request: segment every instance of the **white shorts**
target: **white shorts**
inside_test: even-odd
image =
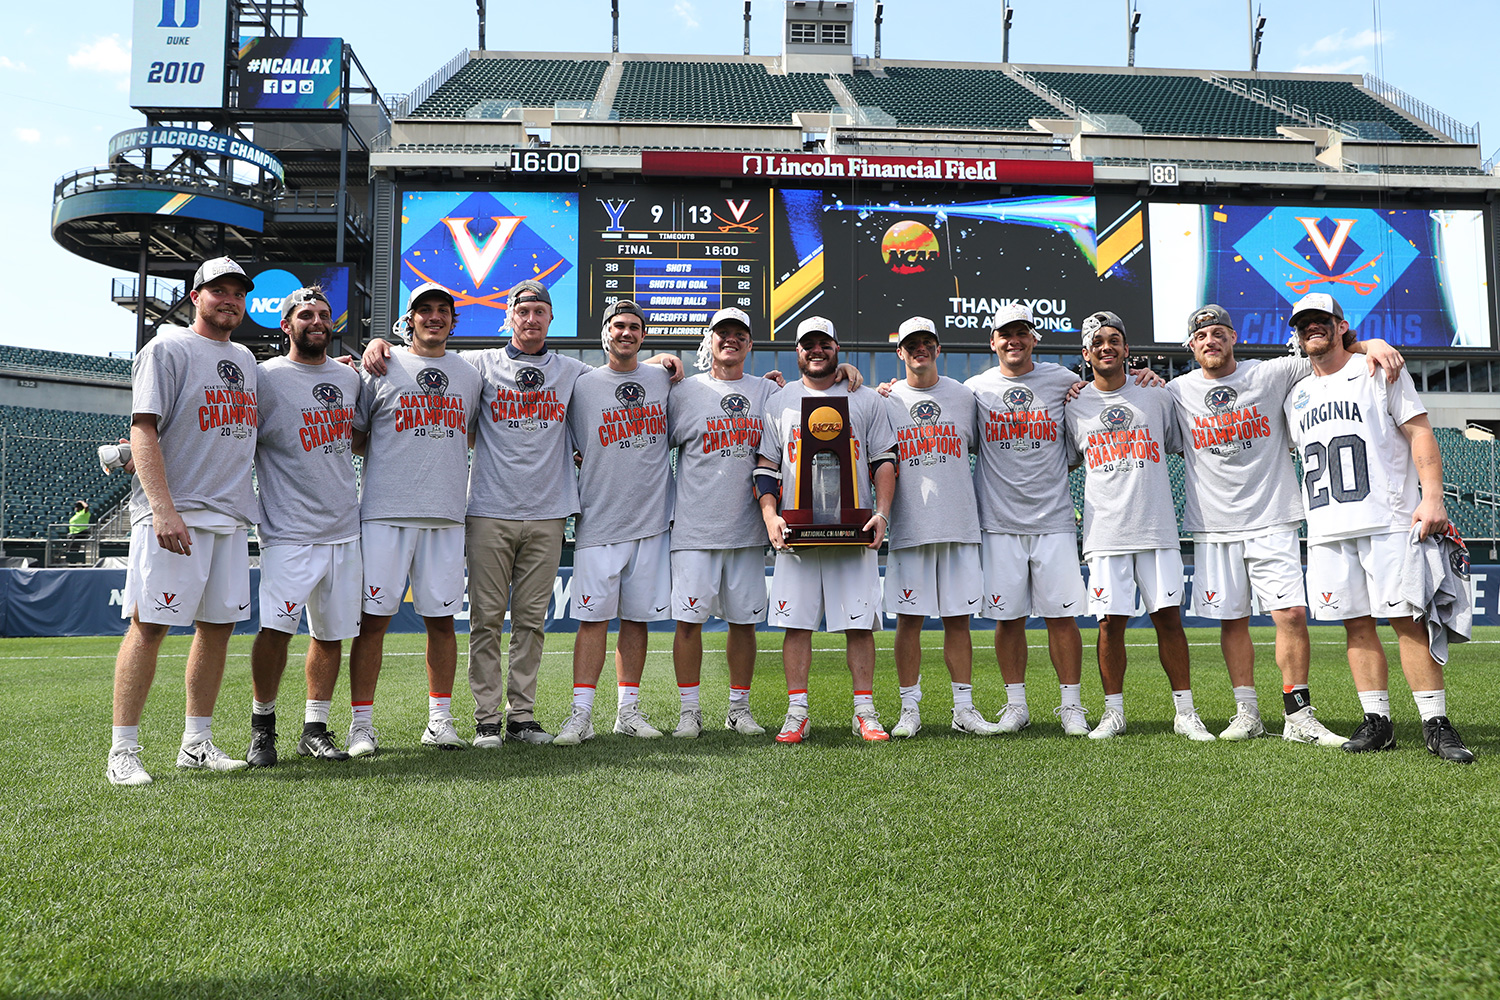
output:
[[[1116,555],[1096,555],[1089,558],[1088,604],[1090,614],[1097,618],[1108,616],[1134,616],[1139,613],[1137,606],[1137,592],[1146,614],[1181,604],[1184,578],[1180,549],[1163,548]]]
[[[734,624],[756,624],[765,620],[768,600],[768,584],[766,575],[764,545],[724,550],[677,550],[670,553],[671,597],[674,618],[678,621],[701,624],[713,616]]]
[[[984,585],[982,617],[994,620],[1015,620],[1033,615],[1045,618],[1068,618],[1084,613],[1085,593],[1075,531],[1035,535],[1018,535],[985,531],[981,536]]]
[[[883,607],[886,614],[930,617],[969,617],[979,612],[983,583],[979,544],[950,542],[915,546],[891,551],[888,555],[884,585]]]
[[[196,621],[220,624],[249,620],[251,603],[247,531],[243,527],[223,532],[190,526],[190,556],[164,550],[159,545],[151,522],[140,522],[132,530],[122,614],[127,619],[135,615],[143,622],[172,625],[189,625]]]
[[[776,554],[770,594],[768,624],[782,628],[816,630],[826,614],[826,632],[880,629],[880,582],[878,556],[875,550],[861,547],[811,546],[780,551]]]
[[[624,542],[575,549],[570,599],[570,615],[578,621],[606,622],[616,617],[632,622],[650,622],[671,619],[672,598],[671,559],[668,531],[646,538]]]
[[[399,611],[409,579],[413,609],[421,617],[448,617],[461,610],[464,593],[464,526],[407,527],[367,520],[362,524],[363,614],[392,617]]]
[[[1307,583],[1313,619],[1334,621],[1369,616],[1381,618],[1414,616],[1422,611],[1400,598],[1400,578],[1405,550],[1409,543],[1407,531],[1394,532],[1319,543],[1310,543],[1308,549]]]
[[[1234,620],[1250,616],[1253,610],[1252,593],[1262,612],[1300,607],[1306,604],[1299,540],[1295,528],[1231,542],[1195,542],[1194,577],[1189,614],[1213,619]]]
[[[337,544],[286,544],[262,548],[259,599],[261,628],[296,634],[305,606],[311,635],[322,641],[350,640],[359,634],[361,601],[360,592],[363,579],[360,542],[356,539]]]

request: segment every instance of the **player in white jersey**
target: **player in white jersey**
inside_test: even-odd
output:
[[[288,339],[288,355],[263,362],[258,373],[259,415],[256,466],[261,505],[260,627],[252,649],[252,736],[247,758],[252,767],[276,765],[276,699],[287,661],[289,642],[306,611],[311,635],[305,665],[307,696],[297,753],[317,759],[348,760],[326,727],[342,654],[342,641],[358,636],[362,585],[359,504],[351,445],[353,423],[362,383],[355,369],[327,359],[326,350],[335,329],[330,305],[322,289],[315,286],[297,290],[283,299],[281,329]]]
[[[389,374],[378,377],[366,373],[355,420],[355,446],[365,448],[361,503],[362,553],[364,567],[363,616],[350,652],[351,724],[348,752],[355,757],[375,753],[378,744],[373,722],[373,699],[383,659],[384,636],[410,582],[413,606],[425,625],[429,713],[421,744],[451,751],[468,747],[457,734],[450,710],[457,655],[454,619],[464,595],[463,552],[464,489],[468,474],[468,442],[480,399],[480,378],[473,367],[445,349],[456,322],[453,294],[432,282],[411,291],[404,320],[410,331],[410,346],[392,352]]]
[[[909,739],[920,730],[922,631],[925,618],[939,617],[943,625],[943,658],[948,670],[953,698],[951,729],[978,735],[994,735],[1002,729],[984,718],[973,705],[971,617],[979,610],[983,583],[980,568],[979,519],[969,458],[977,444],[975,395],[961,383],[938,374],[936,362],[942,351],[934,323],[920,316],[906,319],[898,329],[897,355],[905,365],[905,379],[890,387],[891,418],[897,437],[897,467],[884,594],[884,611],[897,617],[895,656],[902,709],[891,736]]]
[[[863,527],[874,535],[867,547],[825,546],[787,547],[787,523],[780,513],[780,496],[797,497],[802,399],[829,395],[838,376],[838,342],[833,324],[824,317],[808,317],[799,324],[797,346],[800,379],[785,386],[767,404],[755,486],[768,537],[776,553],[770,597],[769,624],[785,629],[782,654],[790,704],[777,742],[802,743],[808,728],[807,681],[810,669],[812,633],[825,618],[828,631],[844,631],[854,693],[853,732],[869,742],[889,739],[873,706],[874,630],[878,624],[880,587],[877,551],[888,527],[895,475],[894,464],[895,436],[887,403],[877,392],[863,387],[848,394],[856,508],[869,504],[874,513]]]
[[[130,556],[122,614],[131,620],[115,663],[112,740],[106,768],[107,781],[115,785],[140,786],[153,780],[139,761],[138,726],[156,669],[160,647],[172,624],[195,623],[195,632],[186,667],[185,727],[177,762],[179,767],[223,772],[247,767],[246,761],[228,758],[212,741],[211,724],[234,624],[249,617],[248,528],[259,516],[250,476],[256,441],[256,369],[252,353],[229,339],[244,317],[246,295],[255,287],[237,263],[223,256],[204,263],[195,274],[190,294],[196,317],[188,329],[165,328],[138,353],[133,366],[131,462],[124,467],[134,473]]]
[[[648,641],[648,623],[670,618],[671,593],[669,527],[671,519],[671,479],[666,408],[671,380],[663,368],[639,363],[638,356],[645,334],[645,316],[637,303],[621,299],[609,307],[600,336],[607,353],[607,364],[578,378],[567,420],[570,437],[581,457],[579,485],[581,509],[575,533],[575,550],[570,610],[579,623],[573,657],[573,695],[571,713],[552,742],[560,746],[574,745],[593,737],[592,711],[595,692],[604,664],[609,623],[614,618],[621,620],[616,646],[618,702],[614,732],[638,738],[656,738],[662,735],[640,710],[639,691]]]
[[[1081,324],[1083,356],[1093,368],[1094,379],[1065,410],[1069,458],[1086,466],[1083,551],[1089,567],[1089,610],[1099,620],[1098,657],[1107,708],[1089,738],[1107,739],[1124,733],[1123,682],[1127,659],[1124,637],[1138,594],[1155,627],[1160,662],[1170,682],[1176,714],[1173,730],[1195,741],[1214,741],[1195,710],[1189,678],[1189,653],[1179,608],[1184,580],[1176,518],[1167,466],[1167,454],[1181,450],[1171,395],[1165,389],[1134,386],[1125,376],[1129,351],[1122,319],[1110,312],[1097,312]]]
[[[1337,301],[1326,293],[1312,293],[1297,301],[1291,317],[1297,344],[1312,362],[1312,374],[1295,384],[1285,406],[1293,441],[1301,455],[1308,535],[1308,585],[1315,619],[1344,621],[1350,666],[1365,718],[1342,748],[1352,753],[1394,748],[1388,685],[1388,665],[1376,626],[1377,617],[1386,617],[1398,636],[1402,668],[1421,716],[1427,749],[1444,760],[1469,764],[1474,758],[1448,719],[1442,666],[1431,656],[1425,627],[1416,619],[1424,610],[1406,602],[1400,588],[1404,555],[1414,540],[1443,532],[1447,526],[1440,452],[1425,410],[1406,371],[1392,384],[1366,377],[1364,361],[1348,351],[1349,326]]]
[[[1254,682],[1254,647],[1248,630],[1253,597],[1276,626],[1276,661],[1281,673],[1285,718],[1283,737],[1290,741],[1340,747],[1345,739],[1329,731],[1315,716],[1308,682],[1310,653],[1298,528],[1303,517],[1283,409],[1289,387],[1312,371],[1305,358],[1237,361],[1233,351],[1238,338],[1226,309],[1210,303],[1189,316],[1187,343],[1200,367],[1173,380],[1168,387],[1176,400],[1185,464],[1185,505],[1182,528],[1194,536],[1195,570],[1190,614],[1221,620],[1221,647],[1238,709],[1220,739],[1243,740],[1264,734]],[[1393,380],[1403,359],[1383,341],[1373,340],[1357,349],[1370,352],[1370,373],[1388,365]]]

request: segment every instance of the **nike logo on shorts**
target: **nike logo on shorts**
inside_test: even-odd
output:
[[[977,603],[979,599],[970,599],[967,603],[971,606]]]
[[[1061,606],[1065,609],[1072,607],[1075,602],[1067,602]]]
[[[454,599],[443,603],[443,606],[446,607],[451,606],[458,599]]]
[[[661,607],[658,607],[654,610],[658,613],[665,611],[667,609],[666,605]]]
[[[239,610],[245,610],[250,606],[248,602],[239,606]]]
[[[1177,595],[1176,589],[1171,591],[1167,592],[1166,596],[1169,598]]]

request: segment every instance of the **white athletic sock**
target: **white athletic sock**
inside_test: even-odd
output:
[[[1255,686],[1232,686],[1233,697],[1237,704],[1246,706],[1258,714],[1258,696]]]
[[[740,687],[731,685],[729,691],[729,701],[731,705],[739,704],[748,705],[750,692],[750,686]]]
[[[903,709],[912,708],[917,708],[922,698],[920,682],[910,686],[903,686],[899,687],[899,691],[902,707]]]
[[[451,693],[443,693],[429,692],[429,724],[443,721],[451,721]]]
[[[304,719],[305,723],[320,723],[326,725],[329,717],[331,706],[331,701],[320,701],[308,699],[305,704],[305,712]]]
[[[807,714],[808,710],[808,693],[806,689],[800,689],[798,690],[789,690],[788,695],[789,707],[789,711],[800,711],[801,714]]]
[[[1014,705],[1023,708],[1028,708],[1025,687],[1025,682],[1015,684],[1006,684],[1005,687],[1008,705]]]
[[[112,726],[112,738],[111,751],[126,749],[138,745],[138,725]]]
[[[1446,716],[1446,693],[1444,689],[1427,691],[1413,691],[1412,693],[1422,721],[1427,721],[1438,716]]]
[[[211,729],[212,717],[198,717],[186,716],[184,733],[181,745],[187,747],[195,745],[205,740],[211,739]]]
[[[972,707],[972,684],[967,684],[952,682],[951,684],[954,706],[955,710]]]
[[[1081,683],[1079,684],[1059,684],[1061,705],[1065,707],[1081,707]]]
[[[351,729],[357,725],[371,726],[373,717],[373,702],[351,702]]]
[[[276,707],[276,699],[274,698],[265,702],[259,701],[252,698],[252,713],[258,715],[267,715],[274,714]]]
[[[583,709],[591,712],[596,694],[596,687],[589,685],[574,685],[573,690],[573,705],[575,709]]]
[[[623,712],[628,708],[637,707],[639,699],[639,684],[618,684],[618,711]]]
[[[1365,714],[1374,714],[1389,718],[1390,714],[1390,702],[1388,690],[1358,691],[1359,698]]]
[[[678,685],[682,711],[698,710],[700,706],[699,693],[700,685],[695,683],[691,685]]]
[[[1177,715],[1189,715],[1195,712],[1193,695],[1191,689],[1173,690],[1172,695]]]
[[[866,706],[873,707],[873,691],[853,691],[853,704],[855,709]]]
[[[1113,709],[1120,711],[1123,715],[1123,692],[1116,694],[1105,694],[1105,701],[1106,710]]]

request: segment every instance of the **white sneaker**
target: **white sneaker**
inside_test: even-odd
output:
[[[702,721],[702,712],[698,709],[681,711],[678,725],[671,735],[676,738],[696,738],[700,736],[703,728]]]
[[[869,705],[861,705],[853,713],[851,728],[853,734],[861,736],[864,741],[871,742],[888,741],[890,737],[880,722],[878,713],[874,707]]]
[[[592,722],[591,709],[574,704],[570,715],[552,741],[552,745],[568,746],[577,745],[586,740],[594,738],[595,732]]]
[[[230,772],[248,767],[248,761],[238,760],[230,757],[212,743],[211,739],[205,739],[195,744],[181,748],[177,760],[177,767],[185,769],[201,769],[219,772]]]
[[[1126,730],[1126,719],[1122,710],[1113,708],[1106,708],[1100,719],[1099,724],[1088,733],[1088,737],[1095,740],[1112,738],[1123,734]]]
[[[641,711],[637,704],[619,710],[613,729],[615,733],[643,739],[652,739],[659,738],[664,734],[651,725],[648,719]]]
[[[134,745],[111,751],[108,756],[106,772],[106,776],[111,785],[136,786],[151,783],[153,779],[140,763],[138,756],[142,749],[141,745]]]
[[[1315,710],[1314,706],[1308,706],[1293,714],[1285,717],[1283,740],[1329,747],[1341,747],[1346,740],[1328,729],[1314,715]]]
[[[1173,729],[1176,733],[1187,737],[1193,741],[1200,742],[1215,741],[1215,737],[1207,728],[1196,711],[1185,713],[1179,713],[1175,716]]]
[[[1029,710],[1026,706],[1010,704],[1008,703],[1001,711],[996,721],[999,727],[998,732],[1007,733],[1017,733],[1031,725]]]
[[[451,718],[430,721],[421,738],[421,744],[429,746],[433,746],[443,750],[459,750],[468,748],[469,744],[457,734],[454,722]]]
[[[975,735],[984,736],[995,735],[1003,731],[999,723],[988,721],[973,705],[954,709],[952,718],[951,729]]]
[[[781,729],[775,738],[777,742],[788,744],[800,744],[806,736],[809,726],[809,719],[807,710],[789,709]]]
[[[921,727],[920,712],[917,706],[907,707],[903,706],[897,722],[890,732],[891,737],[902,738],[914,737]]]
[[[748,705],[738,704],[732,704],[729,708],[725,723],[725,728],[742,735],[760,735],[765,733],[765,729],[756,722]]]
[[[471,744],[474,748],[487,749],[500,749],[503,745],[505,726],[500,723],[481,723],[476,725],[476,732]]]
[[[375,754],[378,748],[378,737],[372,724],[356,722],[351,724],[345,751],[352,757],[360,757]]]
[[[1226,728],[1219,735],[1219,739],[1237,741],[1252,739],[1265,735],[1265,728],[1258,711],[1241,702],[1237,708],[1237,713]]]
[[[1061,705],[1053,712],[1059,717],[1062,729],[1066,736],[1075,737],[1089,736],[1091,731],[1087,721],[1086,710],[1080,705]]]

